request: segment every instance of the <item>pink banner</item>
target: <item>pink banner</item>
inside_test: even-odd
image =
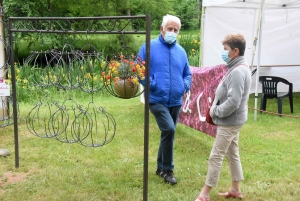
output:
[[[206,111],[214,96],[215,91],[219,83],[223,77],[227,69],[225,65],[219,65],[212,67],[191,67],[192,75],[192,85],[190,90],[183,98],[183,105],[179,117],[179,122],[185,125],[200,131],[214,137],[216,136],[216,126],[211,125],[206,122]]]

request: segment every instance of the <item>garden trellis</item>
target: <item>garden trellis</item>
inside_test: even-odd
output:
[[[87,52],[76,49],[66,43],[61,51],[55,49],[51,49],[44,51],[33,51],[24,63],[24,73],[27,78],[31,77],[34,85],[43,89],[50,87],[54,87],[65,90],[79,89],[87,93],[94,94],[104,89],[114,96],[121,98],[130,98],[139,96],[143,91],[137,91],[133,95],[123,97],[119,95],[113,87],[112,74],[108,60],[99,52],[92,47],[92,51]],[[60,103],[51,99],[46,93],[33,108],[27,116],[26,123],[30,132],[37,136],[45,138],[54,138],[65,143],[79,143],[84,146],[91,147],[97,147],[102,146],[110,142],[114,138],[116,123],[113,117],[103,108],[96,106],[92,100],[87,106],[83,106],[77,103],[75,99],[69,98]],[[10,58],[9,62],[11,70],[12,84],[12,94],[15,149],[16,167],[19,167],[17,102],[16,85],[16,77],[14,57],[14,33],[38,33],[42,35],[45,33],[62,34],[118,34],[123,36],[127,34],[146,34],[146,70],[145,74],[149,76],[150,40],[150,15],[144,15],[142,16],[123,16],[101,17],[41,17],[37,18],[27,17],[13,17],[9,18],[8,30],[10,51]],[[146,76],[145,96],[144,143],[144,191],[143,198],[147,201],[148,159],[149,123],[149,105],[148,101],[149,97],[149,84]],[[122,57],[127,58],[131,57],[131,49],[125,41],[119,51],[112,57],[117,57],[122,51]],[[141,31],[140,20],[145,20],[145,29]],[[99,130],[93,130],[101,127],[105,134],[99,135]],[[39,63],[40,60],[47,61],[42,64]],[[97,123],[103,126],[93,126]],[[101,69],[101,64],[104,64],[103,69]],[[102,81],[100,75],[104,76]]]

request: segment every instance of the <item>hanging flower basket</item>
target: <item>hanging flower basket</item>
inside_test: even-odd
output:
[[[134,97],[138,92],[139,88],[137,84],[133,83],[131,79],[125,79],[117,78],[114,82],[114,88],[115,92],[118,96],[122,98],[126,98],[126,99]]]
[[[103,79],[105,81],[105,85],[108,91],[112,94],[117,97],[126,99],[135,97],[140,94],[139,91],[139,80],[144,80],[146,71],[145,66],[145,62],[133,55],[126,57],[121,54],[118,59],[110,61],[106,68],[105,72],[102,73]]]

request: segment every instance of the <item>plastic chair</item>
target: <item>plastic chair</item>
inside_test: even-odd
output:
[[[289,97],[290,107],[291,113],[293,113],[293,84],[287,81],[286,79],[278,77],[272,76],[259,76],[259,81],[262,85],[262,94],[261,101],[260,110],[266,110],[266,107],[267,99],[271,99],[275,98],[277,99],[278,107],[278,113],[281,118],[282,112],[282,102],[283,98],[288,97]],[[278,83],[283,83],[289,86],[288,92],[278,92],[277,89]],[[262,112],[263,111],[259,112],[262,113]]]

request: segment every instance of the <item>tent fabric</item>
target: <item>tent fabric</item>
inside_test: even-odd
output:
[[[267,75],[283,77],[294,84],[294,91],[300,92],[300,79],[299,81],[300,68],[300,1],[276,1],[266,0],[265,7],[270,8],[270,5],[273,5],[272,9],[265,9],[264,12],[264,19],[262,22],[262,36],[260,56],[260,75]],[[247,42],[245,54],[245,57],[250,65],[252,62],[252,58],[254,58],[253,63],[254,66],[258,65],[257,58],[257,47],[253,45],[256,37],[260,14],[260,2],[256,0],[249,1],[219,0],[203,0],[203,5],[206,6],[203,15],[202,35],[201,42],[202,47],[201,56],[201,66],[210,66],[224,64],[221,56],[223,48],[221,41],[227,34],[234,33],[239,33],[243,34]],[[255,76],[253,76],[253,86],[255,83]],[[236,6],[241,3],[243,7]],[[281,7],[284,3],[288,6]],[[254,85],[251,91],[254,92]]]
[[[256,29],[257,25],[258,11],[254,9],[218,8],[212,7],[206,9],[204,27],[203,40],[202,44],[203,48],[202,62],[203,66],[210,66],[222,63],[224,63],[220,55],[221,55],[223,47],[221,42],[225,35],[232,33],[241,33],[245,36],[247,43],[245,54],[246,59],[249,63],[252,61],[253,49],[253,42],[256,36]],[[283,66],[294,65],[300,65],[300,10],[296,9],[274,9],[265,11],[265,18],[263,26],[264,28],[262,38],[263,38],[260,65],[265,66],[279,65]],[[255,56],[254,65],[257,64],[256,58]]]
[[[203,0],[202,2],[202,6],[206,7],[213,6],[218,6],[231,7],[248,8],[259,8],[260,6],[260,0],[214,0]],[[297,7],[300,8],[300,1],[298,0],[265,0],[265,8],[281,8],[279,7],[288,8],[293,8]]]

